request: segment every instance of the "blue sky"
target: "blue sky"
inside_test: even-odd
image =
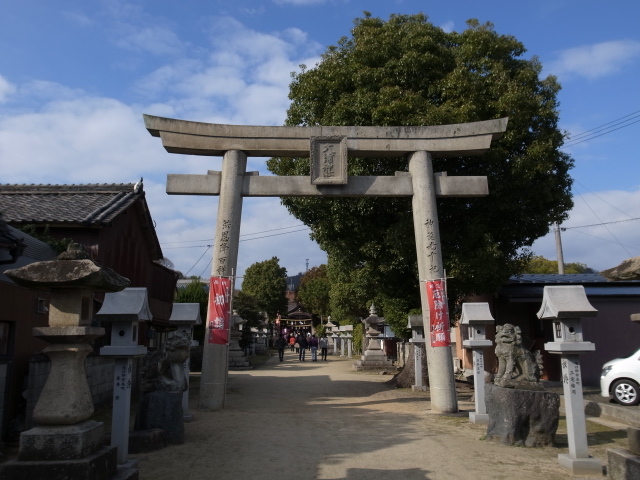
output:
[[[575,205],[562,236],[566,262],[582,262],[598,270],[612,267],[640,251],[640,181],[639,149],[640,121],[640,33],[637,27],[640,5],[636,0],[597,2],[589,0],[541,0],[536,2],[492,1],[442,1],[276,0],[268,1],[122,0],[5,0],[0,3],[0,167],[2,183],[130,183],[144,177],[148,200],[165,255],[184,273],[207,276],[218,198],[166,196],[164,183],[167,173],[201,173],[222,168],[220,159],[168,154],[143,127],[142,113],[199,121],[249,125],[281,125],[285,119],[290,74],[302,64],[313,66],[327,46],[348,35],[354,20],[365,10],[385,19],[392,13],[411,14],[421,12],[442,29],[461,31],[469,18],[493,22],[498,33],[516,36],[528,50],[524,57],[538,56],[544,67],[543,75],[557,75],[563,88],[560,94],[560,127],[573,135],[565,147],[575,160],[573,193]],[[274,199],[245,199],[238,273],[254,262],[278,256],[291,275],[325,261],[327,257],[308,239],[308,231]],[[552,234],[536,241],[532,249],[539,255],[556,258]],[[250,159],[248,168],[266,173],[263,159]],[[608,124],[611,130],[601,130],[589,131]]]

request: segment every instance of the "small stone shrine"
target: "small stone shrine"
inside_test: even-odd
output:
[[[355,371],[368,370],[390,370],[394,368],[392,361],[387,358],[381,346],[381,341],[378,337],[381,333],[377,328],[380,319],[377,314],[375,306],[371,304],[370,311],[370,316],[363,320],[365,327],[369,327],[364,331],[368,340],[368,345],[366,350],[359,360],[354,365]]]
[[[520,329],[510,324],[496,327],[496,355],[499,360],[499,369],[494,381],[495,385],[485,384],[485,400],[487,413],[489,417],[486,439],[509,445],[513,444],[528,447],[539,447],[552,445],[558,427],[560,400],[559,395],[545,391],[539,382],[541,366],[534,355],[523,348]]]
[[[169,320],[169,324],[178,328],[178,330],[183,332],[189,336],[191,347],[197,347],[199,343],[193,339],[193,330],[195,325],[201,325],[200,307],[200,303],[174,303],[171,316]],[[189,414],[188,406],[189,402],[189,385],[190,363],[190,357],[184,363],[185,376],[187,380],[187,389],[183,394],[183,403],[182,401],[184,421],[193,421],[193,415]]]
[[[136,466],[138,461],[128,460],[132,387],[134,383],[133,358],[144,356],[147,352],[147,347],[138,344],[139,321],[151,321],[152,315],[148,302],[147,288],[142,287],[126,288],[119,292],[106,293],[102,307],[96,314],[96,318],[104,324],[108,322],[111,326],[111,344],[101,347],[100,354],[114,359],[112,416],[110,443],[118,448],[118,464]]]
[[[469,413],[469,419],[471,423],[488,423],[489,417],[486,412],[485,391],[485,381],[484,354],[483,349],[492,346],[492,342],[486,338],[486,325],[496,322],[490,312],[489,304],[485,302],[481,303],[477,302],[467,302],[462,305],[462,312],[460,320],[460,324],[467,327],[468,338],[462,341],[464,349],[471,349],[473,354],[475,411]]]
[[[90,341],[105,334],[104,328],[92,326],[94,293],[120,291],[129,285],[129,280],[93,262],[82,246],[73,244],[54,261],[37,262],[18,269],[5,271],[7,275],[19,285],[30,288],[51,289],[49,327],[35,328],[33,334],[50,344],[43,352],[51,359],[51,371],[33,412],[33,419],[37,426],[21,434],[18,460],[7,462],[0,466],[0,477],[4,480],[40,479],[55,480],[72,479],[101,480],[138,478],[138,470],[129,468],[117,468],[117,447],[103,445],[103,423],[90,420],[94,408],[84,369],[84,359],[92,350]]]
[[[182,404],[183,393],[187,388],[187,381],[184,369],[184,362],[189,358],[191,339],[189,335],[178,329],[166,342],[162,349],[155,352],[148,353],[143,362],[141,380],[141,388],[142,394],[139,404],[134,427],[135,431],[150,430],[158,428],[165,430],[168,443],[173,444],[179,444],[184,443],[184,424]]]
[[[598,311],[590,304],[582,285],[571,286],[544,286],[541,309],[536,313],[539,319],[553,322],[554,341],[545,343],[545,348],[548,352],[561,355],[564,401],[566,416],[569,454],[558,454],[559,463],[575,475],[584,474],[602,474],[602,462],[588,454],[588,447],[580,365],[580,354],[595,350],[595,344],[583,340],[581,317],[595,317]]]
[[[231,326],[230,331],[229,356],[228,365],[229,370],[249,370],[253,369],[250,359],[246,354],[244,349],[240,345],[240,341],[242,334],[242,330],[246,321],[243,319],[234,311],[234,313],[231,317],[230,322]]]
[[[411,329],[412,337],[409,341],[413,346],[414,364],[414,383],[411,387],[413,391],[426,391],[426,386],[423,381],[423,362],[425,338],[424,333],[424,327],[422,315],[409,315],[407,327]]]

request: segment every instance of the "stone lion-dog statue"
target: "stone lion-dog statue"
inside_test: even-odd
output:
[[[497,325],[495,340],[496,344],[495,353],[499,360],[498,371],[494,379],[494,384],[500,387],[507,388],[542,389],[539,381],[542,370],[542,358],[539,351],[532,353],[522,346],[521,328],[511,324]]]

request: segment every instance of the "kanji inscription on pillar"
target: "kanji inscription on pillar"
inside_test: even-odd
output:
[[[311,172],[311,183],[315,185],[329,185],[348,184],[347,169],[347,137],[310,137],[310,144]]]

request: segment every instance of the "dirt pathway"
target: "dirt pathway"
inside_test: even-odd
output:
[[[392,389],[383,383],[390,377],[353,371],[350,360],[341,360],[331,356],[328,362],[299,362],[289,351],[281,364],[275,356],[257,370],[230,373],[226,408],[218,412],[197,412],[197,388],[192,389],[191,412],[195,414],[195,421],[186,425],[185,444],[138,456],[141,480],[249,479],[254,480],[377,480],[528,479],[562,480],[573,477],[558,465],[557,454],[567,452],[562,448],[530,449],[504,446],[481,440],[486,430],[484,426],[470,424],[466,416],[444,416],[431,413],[428,394]],[[459,408],[473,411],[473,404],[462,401]]]

